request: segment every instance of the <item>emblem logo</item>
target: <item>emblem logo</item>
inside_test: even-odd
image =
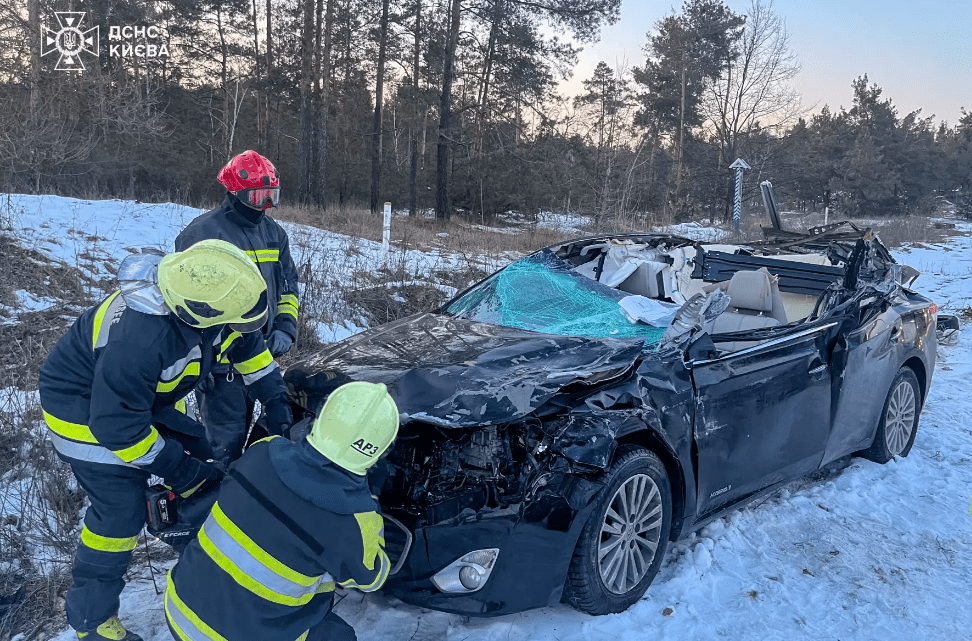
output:
[[[100,38],[98,25],[82,32],[82,26],[87,12],[54,12],[60,27],[58,32],[43,26],[41,55],[46,56],[56,51],[60,54],[55,70],[68,71],[83,71],[85,68],[81,60],[81,53],[85,52],[96,57],[99,55]]]

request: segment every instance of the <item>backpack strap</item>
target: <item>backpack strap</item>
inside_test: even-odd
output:
[[[234,468],[229,471],[229,475],[238,482],[245,492],[251,496],[259,505],[265,509],[283,525],[313,551],[316,555],[320,556],[324,554],[325,550],[323,546],[305,529],[265,495],[242,474]]]

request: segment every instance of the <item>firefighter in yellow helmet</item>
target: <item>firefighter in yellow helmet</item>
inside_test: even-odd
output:
[[[281,432],[291,421],[284,382],[258,331],[267,318],[266,286],[257,268],[242,251],[225,241],[207,240],[168,256],[149,254],[129,256],[118,270],[119,289],[84,313],[52,350],[40,371],[40,399],[55,451],[67,462],[90,499],[72,571],[73,583],[66,596],[67,621],[85,641],[140,641],[140,636],[126,630],[117,617],[124,576],[146,516],[145,489],[150,475],[158,475],[180,497],[198,496],[217,484],[222,476],[208,461],[212,456],[203,427],[174,408],[224,353],[229,356],[238,373],[267,407],[270,428]]]
[[[165,596],[165,612],[172,636],[178,641],[292,641],[355,640],[354,630],[331,610],[335,585],[370,592],[382,587],[391,566],[384,548],[383,521],[367,484],[366,472],[389,447],[397,434],[399,422],[397,406],[383,385],[356,381],[343,385],[330,394],[307,439],[294,442],[275,436],[253,444],[239,460],[222,486],[209,518],[170,573]]]

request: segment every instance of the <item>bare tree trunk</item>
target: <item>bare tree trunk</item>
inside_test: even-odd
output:
[[[272,81],[273,69],[273,60],[272,37],[273,30],[272,13],[272,0],[266,0],[266,75],[268,82]],[[264,118],[267,140],[269,143],[270,137],[271,125],[270,90],[264,94]],[[279,134],[273,138],[277,139],[279,149]]]
[[[30,73],[31,88],[30,89],[30,115],[34,116],[39,102],[40,80],[40,31],[39,0],[28,0],[28,5],[29,21],[28,30],[30,41],[30,58],[31,62]]]
[[[494,0],[492,21],[488,43],[486,59],[484,63],[483,80],[481,84],[480,93],[477,103],[478,107],[478,134],[476,144],[477,155],[483,151],[487,111],[486,105],[489,91],[496,44],[500,23],[503,18],[504,6],[504,0]]]
[[[323,49],[320,53],[318,75],[320,83],[319,102],[317,112],[317,142],[315,176],[315,189],[318,205],[323,208],[326,206],[326,176],[328,131],[327,122],[330,93],[331,60],[334,0],[326,0],[326,6],[323,27]]]
[[[372,148],[372,166],[370,200],[371,211],[376,214],[379,210],[381,170],[382,140],[382,112],[384,72],[388,21],[389,0],[383,0],[380,22],[379,47],[377,67],[374,118]]]
[[[678,148],[676,158],[676,169],[675,192],[676,203],[680,199],[683,167],[683,157],[686,101],[687,67],[683,62],[681,77],[680,119],[678,137]]]
[[[311,163],[309,168],[308,187],[311,201],[319,204],[321,200],[320,183],[318,171],[321,149],[321,133],[318,120],[321,109],[322,32],[323,26],[323,14],[324,0],[316,0],[313,71],[312,104],[313,131],[311,145]]]
[[[452,214],[448,185],[449,157],[449,144],[451,121],[451,94],[454,71],[454,60],[458,39],[461,4],[461,0],[452,0],[452,5],[450,13],[450,28],[445,55],[439,129],[437,148],[437,179],[436,202],[436,218],[442,220],[448,220]]]
[[[421,0],[416,0],[415,30],[414,37],[413,64],[413,101],[411,141],[409,211],[409,216],[415,216],[417,212],[418,146],[417,128],[418,128],[420,60],[421,7]]]
[[[220,40],[221,62],[221,87],[223,95],[222,120],[223,148],[223,153],[226,159],[229,160],[231,154],[229,129],[230,107],[228,81],[228,60],[229,54],[222,21],[222,13],[217,5],[216,13],[217,21],[217,28]]]
[[[259,84],[261,71],[258,32],[257,11],[257,0],[252,0],[252,21],[254,40],[255,79]],[[256,89],[255,93],[256,103],[257,147],[262,149],[263,133],[263,122],[261,106],[262,102],[260,90]]]
[[[307,203],[311,197],[311,188],[310,181],[313,168],[314,119],[313,108],[312,82],[313,76],[313,55],[315,31],[314,16],[315,0],[303,0],[303,25],[302,40],[300,93],[301,97],[300,114],[300,143],[297,192],[299,200]]]

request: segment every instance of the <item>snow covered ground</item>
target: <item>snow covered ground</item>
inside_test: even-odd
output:
[[[78,267],[97,279],[110,276],[123,258],[145,246],[172,252],[176,235],[203,210],[175,204],[152,204],[115,200],[89,200],[51,196],[0,194],[0,219],[6,222],[23,246],[39,251],[49,257]],[[296,265],[310,268],[324,287],[311,305],[302,305],[301,312],[318,321],[318,336],[324,343],[339,340],[367,328],[367,321],[351,314],[340,295],[338,286],[348,286],[355,274],[372,272],[382,265],[382,243],[346,236],[303,225],[281,222],[290,237],[291,251]],[[450,271],[470,259],[434,249],[428,252],[402,251],[393,246],[385,259],[385,264],[406,276],[405,285],[422,284],[442,289],[442,285],[434,281],[433,271]],[[18,292],[24,311],[42,309],[48,301]],[[502,265],[486,257],[479,266],[488,273]],[[451,296],[456,292],[453,288],[445,293]]]
[[[779,639],[944,640],[968,638],[972,623],[972,608],[968,606],[972,544],[972,393],[972,333],[967,325],[958,345],[941,348],[934,382],[923,412],[915,445],[909,457],[882,466],[855,458],[845,470],[790,484],[762,502],[713,522],[692,538],[672,545],[661,571],[643,600],[622,614],[593,618],[561,605],[492,619],[474,619],[414,608],[385,595],[347,594],[335,610],[356,627],[359,638],[371,641],[444,639],[449,641],[518,640],[570,641],[666,639]],[[13,228],[25,242],[70,263],[102,264],[128,247],[152,244],[168,249],[176,233],[197,211],[177,206],[14,196]],[[936,246],[916,246],[895,252],[897,259],[923,272],[915,287],[931,296],[944,311],[972,307],[972,235],[965,235]],[[160,600],[144,567],[123,592],[121,618],[147,641],[169,641]],[[291,231],[309,234],[303,251],[344,250],[350,241],[337,235],[293,227]],[[424,265],[445,265],[452,257],[407,256],[420,278]],[[376,243],[354,241],[363,263],[375,260]],[[55,638],[59,641],[76,639],[68,629]],[[972,234],[972,226],[958,223],[964,232]]]

